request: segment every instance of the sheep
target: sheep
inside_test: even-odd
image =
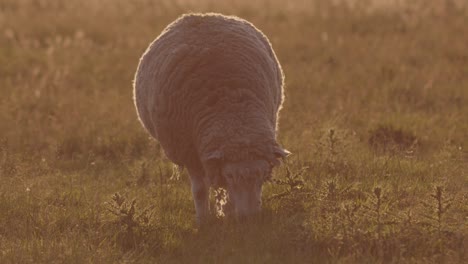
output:
[[[284,75],[281,67],[267,37],[251,23],[238,17],[210,13],[206,14],[185,14],[167,26],[159,36],[151,43],[140,59],[134,81],[134,101],[140,121],[149,134],[159,142],[167,157],[176,165],[187,168],[189,174],[198,223],[202,223],[209,214],[209,187],[226,189],[229,206],[236,217],[255,215],[261,208],[261,193],[263,183],[271,178],[272,171],[289,153],[276,142],[277,121],[284,97],[283,92]]]

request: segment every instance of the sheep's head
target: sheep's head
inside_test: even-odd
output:
[[[270,179],[273,167],[280,164],[279,160],[287,156],[290,153],[286,150],[276,147],[271,157],[236,161],[231,161],[228,159],[224,159],[220,152],[213,156],[211,160],[214,170],[209,170],[208,175],[212,180],[214,184],[226,189],[228,194],[228,201],[235,214],[240,217],[249,216],[259,212],[261,208],[261,196],[263,183]]]

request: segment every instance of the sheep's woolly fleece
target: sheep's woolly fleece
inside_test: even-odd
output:
[[[283,72],[266,36],[250,23],[240,18],[215,14],[189,14],[181,17],[168,26],[150,45],[140,60],[134,83],[134,97],[140,121],[153,137],[159,141],[169,159],[178,165],[195,168],[202,168],[203,161],[220,154],[223,160],[234,162],[261,158],[267,160],[275,160],[274,149],[278,146],[276,140],[277,118],[283,99]]]

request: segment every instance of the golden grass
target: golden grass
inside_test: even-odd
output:
[[[465,1],[450,0],[412,1],[266,1],[236,0],[222,3],[212,0],[149,1],[99,0],[70,1],[2,0],[0,4],[0,263],[106,263],[127,262],[150,263],[320,263],[324,262],[365,263],[399,262],[406,263],[466,263],[468,202],[468,49],[468,7]],[[132,100],[132,80],[140,55],[166,25],[180,15],[191,11],[213,11],[240,16],[251,21],[270,38],[286,74],[286,102],[281,114],[279,141],[294,153],[286,164],[275,172],[276,182],[266,185],[264,213],[256,223],[243,227],[220,221],[207,230],[197,230],[187,176],[175,177],[170,163],[165,159],[157,142],[151,140],[138,122]]]

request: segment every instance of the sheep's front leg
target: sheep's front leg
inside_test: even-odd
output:
[[[209,214],[209,186],[205,180],[204,173],[200,171],[196,170],[189,170],[191,185],[192,194],[194,201],[196,211],[197,219],[197,223],[200,225],[205,221]]]

